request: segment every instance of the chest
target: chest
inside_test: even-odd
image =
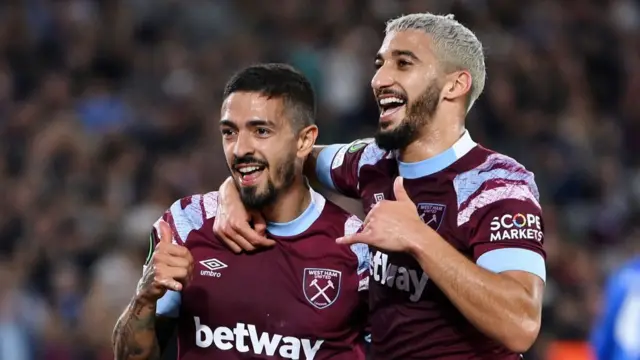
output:
[[[405,189],[415,204],[417,212],[422,221],[436,231],[453,246],[460,251],[466,251],[463,231],[457,226],[458,206],[456,193],[452,183],[446,176],[434,176],[418,179],[404,179]],[[375,204],[383,200],[394,200],[393,183],[396,175],[386,171],[381,171],[375,168],[367,168],[361,173],[360,192],[364,212],[368,213]]]
[[[401,253],[391,253],[370,247],[370,281],[371,303],[374,309],[378,309],[381,304],[401,304],[423,302],[430,302],[442,298],[441,292],[429,280],[428,276],[414,258],[407,254]],[[460,252],[469,256],[471,252],[464,232],[457,224],[458,208],[456,192],[451,181],[445,175],[418,179],[404,179],[405,189],[415,204],[418,215],[423,222],[434,230],[444,239]],[[391,171],[381,171],[375,168],[370,168],[361,172],[360,193],[363,207],[366,212],[370,211],[375,204],[384,200],[395,200],[393,185],[396,175]]]
[[[195,260],[194,275],[190,286],[184,291],[181,312],[187,316],[197,316],[212,324],[232,327],[237,323],[250,324],[264,332],[302,337],[338,330],[359,305],[357,269],[357,262],[346,254],[326,246],[316,246],[310,250],[308,244],[279,244],[274,248],[251,255],[237,255],[219,247],[214,247],[208,242],[199,241],[194,243],[190,249]]]

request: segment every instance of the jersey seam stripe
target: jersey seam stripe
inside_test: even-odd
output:
[[[173,235],[174,238],[179,245],[184,245],[184,243],[183,239],[181,239],[180,235],[177,230],[173,216],[173,214],[169,210],[167,217],[168,222],[171,228]]]

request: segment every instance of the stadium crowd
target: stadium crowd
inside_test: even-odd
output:
[[[585,340],[599,310],[604,277],[639,248],[640,239],[640,104],[635,97],[640,90],[640,4],[633,0],[472,0],[448,1],[406,0],[280,0],[278,5],[254,0],[26,0],[1,2],[0,9],[0,200],[0,284],[0,360],[110,359],[110,331],[136,285],[147,250],[150,226],[168,205],[181,196],[214,190],[228,174],[219,141],[218,118],[223,83],[234,70],[254,62],[279,61],[291,63],[312,79],[322,107],[319,112],[320,143],[346,142],[372,133],[379,115],[369,85],[385,19],[412,12],[450,13],[477,33],[487,50],[487,90],[472,110],[468,124],[475,141],[514,157],[535,172],[545,211],[548,278],[542,332],[528,359],[544,360],[547,345],[556,339]],[[352,211],[359,211],[359,202],[337,200]]]

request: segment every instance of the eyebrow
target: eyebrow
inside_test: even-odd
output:
[[[276,127],[276,125],[273,121],[269,120],[261,119],[252,119],[254,120],[249,120],[246,124],[246,126],[252,127],[265,126],[272,127]],[[231,120],[227,119],[222,119],[220,122],[220,126],[226,126],[231,127],[237,129],[238,127],[236,123]]]
[[[393,50],[391,53],[392,57],[398,57],[405,56],[409,57],[413,60],[419,62],[420,60],[412,51],[408,50]],[[378,53],[376,56],[376,60],[382,60],[383,58],[382,54]]]

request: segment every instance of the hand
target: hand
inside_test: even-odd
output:
[[[410,252],[413,247],[415,235],[424,233],[430,231],[429,227],[425,225],[418,215],[414,202],[410,199],[403,186],[403,178],[397,177],[394,183],[394,192],[396,200],[384,200],[376,204],[368,214],[364,222],[362,231],[355,234],[337,239],[336,242],[343,244],[364,243],[376,248],[392,252]]]
[[[172,243],[172,232],[170,226],[164,221],[159,222],[160,241],[156,246],[152,257],[149,263],[144,270],[143,276],[138,285],[137,296],[141,299],[151,302],[155,302],[163,296],[167,290],[182,291],[191,279],[193,267],[193,258],[189,250],[185,247]]]
[[[232,178],[228,178],[221,186],[219,190],[217,212],[213,227],[213,231],[233,252],[238,253],[245,251],[253,251],[258,248],[271,246],[275,245],[275,241],[265,238],[266,228],[266,222],[264,218],[260,213],[254,212],[248,212],[243,205],[235,185]],[[249,224],[253,222],[253,228]]]

